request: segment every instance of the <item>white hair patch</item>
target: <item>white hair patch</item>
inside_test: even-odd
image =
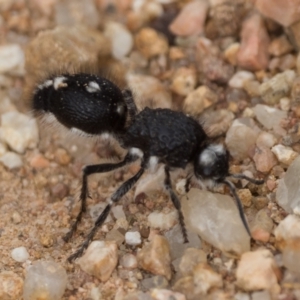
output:
[[[57,90],[61,88],[69,86],[67,84],[67,83],[63,82],[68,79],[67,78],[62,76],[60,77],[58,77],[54,78],[53,83],[54,89]]]
[[[71,132],[81,136],[89,136],[92,134],[89,134],[83,131],[82,130],[75,127],[72,127],[70,130]]]
[[[97,82],[91,81],[90,81],[86,87],[87,92],[92,93],[98,92],[102,90],[101,89]]]
[[[201,166],[202,165],[206,166],[211,165],[215,162],[216,158],[215,152],[212,151],[207,149],[208,150],[204,150],[200,155],[200,156],[199,160]]]
[[[101,138],[106,139],[110,139],[112,136],[108,133],[103,133],[102,135],[101,133]]]
[[[139,149],[134,147],[130,149],[129,152],[132,156],[133,155],[140,157],[138,158],[142,158],[144,154],[143,151],[142,151]]]
[[[217,154],[217,155],[221,155],[225,153],[226,152],[225,147],[221,144],[211,144],[213,145],[209,145],[208,148],[210,150]]]
[[[38,84],[38,89],[42,90],[42,89],[52,86],[53,82],[52,80],[46,80],[46,81],[39,85]]]
[[[47,124],[51,124],[59,122],[58,121],[56,117],[53,113],[52,113],[47,112],[43,114],[41,119],[42,121],[43,122]]]
[[[150,172],[153,173],[156,171],[158,165],[159,159],[157,156],[151,156],[149,160],[148,165]]]

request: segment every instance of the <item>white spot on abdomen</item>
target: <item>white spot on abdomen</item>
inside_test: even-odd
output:
[[[101,89],[99,85],[97,85],[99,84],[93,81],[90,81],[86,87],[87,92],[92,93],[98,92],[102,90]]]
[[[117,112],[119,115],[123,115],[124,113],[124,105],[122,104],[118,104],[117,108]]]
[[[66,87],[68,86],[67,83],[63,82],[68,79],[67,78],[62,76],[54,78],[53,83],[54,89],[57,90],[60,88]]]

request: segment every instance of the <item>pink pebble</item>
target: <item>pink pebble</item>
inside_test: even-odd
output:
[[[289,26],[294,23],[300,20],[300,0],[254,0],[255,6],[259,12],[265,16],[270,18],[284,26]]]
[[[204,25],[208,9],[208,5],[206,1],[193,1],[184,6],[182,10],[170,25],[169,28],[171,32],[175,35],[182,36],[189,36],[202,34],[204,30]]]
[[[262,18],[259,14],[254,14],[243,22],[241,33],[241,45],[238,54],[238,65],[246,69],[254,71],[261,70],[267,68],[269,61],[269,56],[268,49],[270,41],[269,37]]]

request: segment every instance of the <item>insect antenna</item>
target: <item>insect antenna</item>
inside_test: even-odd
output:
[[[228,176],[239,179],[244,179],[254,184],[259,185],[264,183],[264,180],[258,180],[247,176],[241,173],[237,174],[231,174]]]
[[[229,187],[231,193],[236,203],[239,213],[241,219],[245,228],[251,238],[251,236],[250,230],[244,213],[243,207],[241,201],[236,192],[236,191],[235,187],[233,183],[225,179],[223,182],[225,184]]]

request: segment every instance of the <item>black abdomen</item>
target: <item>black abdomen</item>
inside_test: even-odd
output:
[[[65,74],[50,78],[39,85],[35,92],[33,100],[33,108],[36,114],[40,115],[47,114],[53,114],[57,120],[66,127],[70,129],[78,129],[88,134],[100,134],[106,132],[117,132],[123,130],[126,122],[127,108],[124,102],[122,92],[117,86],[107,79],[93,75],[80,73],[82,74]]]

